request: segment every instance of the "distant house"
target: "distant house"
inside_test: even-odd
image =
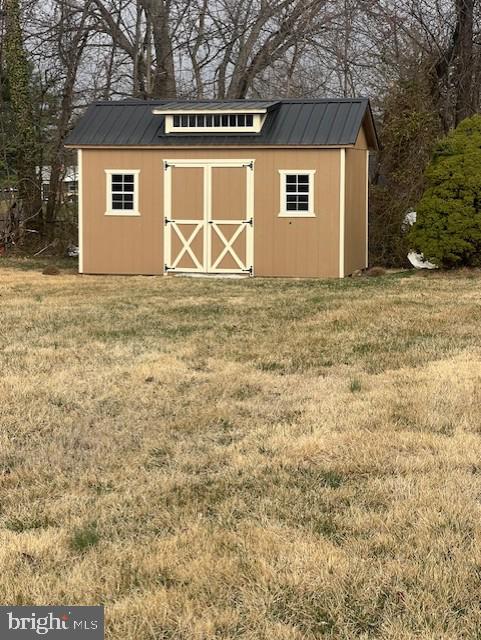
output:
[[[324,100],[144,101],[100,102],[91,105],[67,141],[67,146],[78,150],[79,186],[79,261],[81,273],[142,274],[198,273],[203,274],[246,274],[262,276],[342,277],[368,265],[368,181],[369,151],[379,148],[368,99],[334,99]]]
[[[64,168],[63,178],[61,188],[61,200],[65,202],[76,199],[78,192],[78,168],[74,166]],[[48,200],[51,167],[47,166],[42,168],[41,173],[41,188],[42,200]]]

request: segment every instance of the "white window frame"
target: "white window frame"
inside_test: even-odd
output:
[[[140,216],[139,207],[139,179],[140,169],[105,169],[106,179],[106,208],[105,215],[112,216],[120,216],[124,217],[135,216]],[[133,210],[112,209],[112,175],[118,175],[134,175],[133,207]]]
[[[277,217],[301,218],[312,217],[316,217],[316,214],[314,210],[314,177],[317,170],[311,169],[290,169],[288,170],[279,170],[280,178],[280,211]],[[307,193],[308,197],[308,211],[297,211],[287,210],[287,200],[286,177],[290,175],[300,175],[300,174],[309,176],[309,189]]]
[[[225,110],[199,111],[193,111],[173,112],[165,113],[160,110],[153,110],[154,114],[164,115],[165,119],[165,134],[185,133],[187,132],[192,134],[197,133],[260,133],[262,129],[266,116],[266,112],[254,112],[247,109],[238,112]],[[253,126],[215,126],[193,127],[185,126],[173,127],[173,121],[174,116],[209,115],[215,116],[218,115],[253,115]]]

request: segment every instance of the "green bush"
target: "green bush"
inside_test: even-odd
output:
[[[409,243],[411,248],[423,253],[425,258],[442,267],[449,268],[459,266],[481,266],[481,115],[477,115],[465,120],[439,144],[435,151],[434,156],[426,172],[426,188],[417,209],[417,220],[409,234]]]

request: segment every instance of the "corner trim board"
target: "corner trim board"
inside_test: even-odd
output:
[[[366,150],[366,187],[365,222],[366,230],[365,228],[366,236],[365,261],[365,268],[369,268],[369,163],[370,155],[369,150]]]
[[[346,154],[345,149],[340,149],[340,190],[339,213],[339,277],[343,278],[345,274],[345,186],[346,182],[345,177],[345,168]]]
[[[79,273],[84,273],[83,260],[83,190],[82,149],[78,149],[77,153],[78,171],[78,240],[79,256],[78,269]]]

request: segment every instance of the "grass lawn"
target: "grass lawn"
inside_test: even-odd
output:
[[[0,602],[7,604],[105,604],[109,640],[194,640],[221,639],[278,640],[371,638],[448,640],[481,638],[481,275],[405,274],[337,281],[255,279],[243,280],[78,276],[71,268],[54,277],[40,273],[42,261],[0,261]]]

